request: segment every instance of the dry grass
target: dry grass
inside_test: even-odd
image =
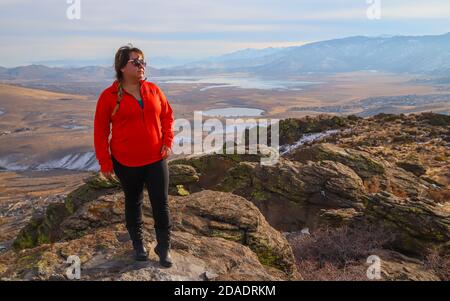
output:
[[[397,185],[390,181],[389,182],[387,191],[391,192],[393,194],[398,197],[403,198],[409,197],[408,196],[408,194]]]
[[[374,176],[364,181],[364,186],[367,192],[372,193],[376,193],[380,191],[381,186],[380,182],[380,178],[378,176]]]
[[[447,254],[445,255],[440,254],[436,249],[430,249],[427,255],[426,255],[424,264],[425,268],[429,270],[435,274],[443,281],[450,281],[450,255]]]
[[[431,189],[429,192],[430,197],[436,202],[439,203],[444,203],[449,201],[450,199],[450,189],[442,189],[438,190],[434,189]]]
[[[366,273],[367,267],[362,263],[371,255],[374,250],[379,249],[392,241],[394,237],[381,229],[369,224],[363,224],[356,227],[350,227],[346,226],[338,229],[319,229],[310,235],[306,235],[299,233],[289,234],[288,239],[292,246],[297,263],[299,269],[306,280],[367,280]]]

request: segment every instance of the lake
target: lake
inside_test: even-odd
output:
[[[293,80],[279,80],[248,76],[222,75],[224,76],[167,76],[153,77],[156,83],[181,84],[209,84],[209,85],[200,89],[200,91],[205,91],[211,89],[227,87],[231,87],[247,89],[277,90],[303,90],[304,87],[315,84],[318,84],[322,82],[297,81]]]
[[[228,107],[226,108],[220,108],[207,110],[202,112],[204,116],[217,117],[250,117],[261,116],[264,112],[264,110],[259,109],[255,108],[235,107]]]

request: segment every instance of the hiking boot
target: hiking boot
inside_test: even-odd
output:
[[[133,241],[133,246],[135,253],[135,259],[138,261],[147,261],[148,259],[148,254],[146,248],[145,248],[142,240],[135,240],[137,241]]]
[[[132,241],[133,248],[135,252],[135,259],[138,261],[146,261],[148,258],[148,254],[146,248],[144,247],[143,230],[143,226],[144,225],[140,224],[132,227],[127,227],[130,237]]]
[[[157,241],[157,245],[154,249],[154,251],[159,257],[159,262],[161,266],[166,267],[170,267],[174,264],[173,263],[170,253],[170,230],[168,229],[160,230],[162,229],[155,229],[156,237]]]
[[[174,264],[173,263],[170,253],[169,249],[167,249],[159,251],[157,247],[156,248],[155,246],[154,251],[159,257],[159,262],[161,266],[169,268],[170,267]]]

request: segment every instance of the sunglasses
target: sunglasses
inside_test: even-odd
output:
[[[142,66],[145,68],[147,64],[143,59],[139,59],[137,58],[135,59],[130,60],[127,62],[132,62],[133,65],[137,67]]]

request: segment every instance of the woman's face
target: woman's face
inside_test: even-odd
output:
[[[135,64],[131,61],[137,59],[144,61],[143,56],[138,53],[134,52],[132,52],[131,51],[129,60],[127,64],[121,70],[125,79],[134,80],[139,80],[143,78],[144,78],[145,71],[145,67],[141,64],[139,66],[135,66]]]

